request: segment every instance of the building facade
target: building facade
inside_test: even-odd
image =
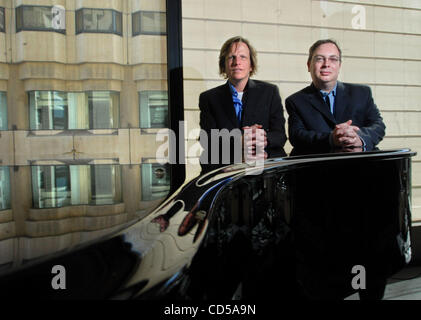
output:
[[[170,185],[168,166],[155,159],[159,143],[156,138],[157,132],[168,127],[168,104],[166,28],[166,1],[112,0],[108,1],[90,0],[0,0],[0,252],[8,241],[15,241],[22,261],[40,256],[44,251],[59,250],[83,239],[87,240],[102,233],[106,233],[135,217],[142,217],[168,194]],[[8,262],[13,252],[1,252],[0,265]],[[19,241],[11,237],[22,237]]]

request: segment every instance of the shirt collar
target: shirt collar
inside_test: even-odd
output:
[[[336,97],[337,84],[336,82],[335,86],[331,92],[323,91],[324,90],[319,90],[323,97],[328,96],[331,94],[334,96],[332,97]]]
[[[230,89],[230,91],[232,95],[237,97],[238,95],[238,93],[234,86],[228,81]]]
[[[238,92],[235,88],[228,79],[227,83],[228,82],[230,89],[232,95],[237,96],[238,96]],[[251,84],[251,79],[249,79],[245,87],[244,88],[243,92],[245,93],[248,90],[249,86],[250,82]]]

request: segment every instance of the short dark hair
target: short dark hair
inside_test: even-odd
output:
[[[313,57],[313,55],[317,48],[321,45],[328,43],[334,44],[337,48],[339,52],[339,60],[341,63],[342,59],[342,53],[340,48],[338,44],[335,40],[331,39],[322,39],[317,41],[310,47],[309,51],[309,55],[308,58],[307,63],[310,64]]]
[[[225,64],[226,58],[229,53],[232,44],[237,42],[241,42],[246,44],[248,46],[250,54],[250,58],[251,68],[250,76],[251,76],[257,72],[257,55],[256,51],[253,47],[248,40],[240,36],[236,36],[229,39],[225,42],[221,48],[219,58],[219,73],[226,78],[227,76],[225,68]]]

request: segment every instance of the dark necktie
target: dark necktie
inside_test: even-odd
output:
[[[325,95],[325,101],[328,107],[330,112],[332,112],[330,102],[329,95]]]
[[[330,112],[331,112],[334,117],[335,117],[335,112],[334,107],[333,109],[330,103],[330,100],[329,95],[325,95],[324,98],[325,101],[328,107]]]
[[[235,91],[232,96],[233,98],[234,105],[236,113],[237,121],[238,119],[239,126],[241,126],[242,107],[242,102],[239,98],[238,95],[239,94]]]

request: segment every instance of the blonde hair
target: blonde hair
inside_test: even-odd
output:
[[[226,78],[228,77],[226,73],[225,67],[225,63],[227,55],[228,55],[231,48],[231,44],[241,42],[245,44],[246,44],[249,49],[250,55],[250,60],[251,68],[250,77],[256,73],[257,71],[257,55],[256,51],[253,46],[252,46],[248,40],[240,36],[236,36],[229,39],[225,42],[221,48],[219,56],[219,73]]]

